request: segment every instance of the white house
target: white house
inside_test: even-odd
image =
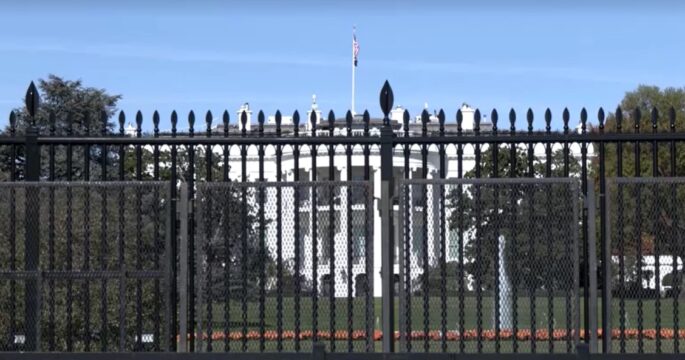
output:
[[[347,233],[342,225],[334,229],[335,255],[328,254],[328,235],[318,236],[317,274],[319,286],[330,276],[330,260],[335,262],[335,283],[346,285],[335,287],[335,296],[347,296]],[[322,181],[329,180],[329,161],[328,146],[319,145],[314,169],[310,146],[300,146],[299,167],[295,168],[293,150],[290,146],[284,146],[281,161],[281,181],[294,181],[296,171],[301,182],[315,178]],[[381,226],[378,202],[380,195],[380,156],[378,147],[371,147],[369,159],[369,174],[373,195],[373,285],[374,296],[381,296]],[[362,146],[354,147],[352,158],[352,178],[348,180],[347,159],[344,147],[337,146],[334,157],[334,181],[363,180],[365,160]],[[299,136],[311,136],[312,125],[309,119],[314,112],[317,125],[317,136],[329,136],[328,122],[313,96],[310,109],[300,117]],[[281,212],[272,216],[290,216],[289,220],[283,220],[283,257],[285,261],[292,260],[294,253],[292,214],[296,211],[292,204],[284,203]],[[433,221],[433,229],[428,234],[428,248],[429,264],[435,264],[438,258],[439,245],[437,216],[431,216],[438,211],[438,196],[426,210]],[[364,239],[355,235],[353,247],[353,279],[365,279],[367,254],[362,251]],[[299,240],[303,250],[301,257],[305,277],[312,277],[313,244],[310,230],[303,231]],[[247,102],[238,109],[229,131],[234,134],[238,133],[241,115],[245,113],[247,120],[245,128],[248,134],[256,132],[252,110]],[[264,181],[277,181],[276,150],[274,146],[266,146],[264,156]],[[245,162],[248,181],[258,180],[260,167],[257,146],[249,146]],[[229,175],[231,179],[242,179],[242,159],[240,146],[231,146],[229,153]],[[421,178],[423,171],[420,147],[412,146],[409,161],[409,178]],[[446,146],[446,178],[459,178],[457,149],[453,146]],[[439,158],[438,149],[434,144],[428,147],[427,164],[428,179],[439,177]],[[397,147],[393,159],[396,195],[400,179],[404,178],[404,149]],[[461,107],[463,117],[462,132],[466,137],[474,133],[474,109],[464,103]],[[471,144],[463,147],[462,164],[462,175],[475,167],[474,149]],[[404,108],[397,106],[390,113],[391,122],[399,137],[403,135],[403,120]],[[311,229],[312,218],[311,206],[301,206],[300,213],[301,228]],[[282,115],[281,120],[282,134],[291,134],[295,128],[292,116]],[[276,126],[275,115],[269,115],[264,125],[264,133],[268,136],[273,136]],[[347,216],[345,206],[334,205],[334,219],[345,225]],[[409,134],[422,134],[421,116],[410,119]],[[337,118],[334,123],[334,135],[347,135],[345,118]],[[379,134],[383,119],[371,118],[369,130],[372,136]],[[353,134],[363,134],[362,116],[357,114],[353,119]],[[438,116],[433,112],[427,125],[428,133],[438,132]],[[328,207],[325,201],[319,212],[317,222],[327,224]],[[456,261],[456,243],[447,245],[447,261]],[[481,133],[489,133],[493,125],[483,115],[480,126]],[[577,143],[570,146],[570,156],[580,161],[581,149]],[[446,133],[453,134],[457,132],[457,125],[454,120],[447,120],[445,126]],[[534,148],[536,157],[545,157],[545,147],[539,144]],[[217,134],[223,133],[223,124],[217,124],[212,130]],[[275,227],[268,227],[268,239],[275,238]],[[216,146],[213,150],[219,159],[223,155],[221,146]],[[127,135],[135,137],[135,127],[129,126],[126,130]],[[275,208],[275,199],[268,197],[266,207]],[[354,203],[352,211],[363,211],[363,206]],[[401,229],[396,225],[395,240],[400,239]],[[593,157],[594,152],[591,144],[588,148],[588,159]],[[395,204],[395,219],[400,219],[399,206]],[[446,236],[449,242],[458,241],[458,236]],[[275,243],[268,241],[272,253],[276,252]],[[508,129],[508,122],[500,121],[500,128]],[[562,144],[553,144],[553,152],[561,148]],[[422,270],[412,270],[412,276],[417,276]],[[160,151],[169,151],[169,146],[161,146]],[[341,192],[342,201],[347,201],[346,194]],[[481,151],[487,150],[488,145],[482,145]],[[412,254],[412,259],[417,259],[418,254]],[[395,275],[400,271],[395,264]],[[303,197],[303,205],[307,204]],[[352,231],[357,234],[359,229]]]

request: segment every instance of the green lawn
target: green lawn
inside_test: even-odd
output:
[[[566,315],[566,299],[562,297],[554,298],[552,304],[553,312],[549,308],[547,297],[537,297],[535,304],[535,322],[537,329],[547,329],[551,320],[554,329],[563,329],[567,328]],[[429,297],[428,316],[424,317],[423,297],[411,297],[411,330],[423,331],[427,319],[428,330],[441,330],[441,301],[439,297]],[[478,322],[476,297],[465,296],[463,326],[467,330],[476,330]],[[459,330],[459,298],[449,296],[446,303],[446,327],[448,331]],[[518,311],[517,324],[520,329],[529,329],[532,322],[530,299],[524,297],[518,299],[517,306]],[[335,299],[335,330],[346,330],[348,326],[348,299]],[[365,326],[365,299],[356,297],[353,301],[353,311],[351,321],[353,330],[363,330]],[[311,298],[301,298],[300,330],[312,330],[314,310]],[[329,331],[331,322],[331,301],[319,298],[318,303],[318,330]],[[294,297],[285,297],[283,303],[282,326],[284,330],[295,330]],[[236,332],[242,329],[243,314],[240,300],[230,302],[229,331]],[[265,303],[265,329],[275,331],[277,327],[276,298],[268,297]],[[643,328],[648,329],[655,328],[656,320],[655,300],[643,300]],[[661,299],[661,328],[673,328],[673,299]],[[482,304],[482,325],[484,329],[493,329],[493,309],[494,301],[492,297],[484,297]],[[249,331],[259,329],[259,303],[251,300],[247,305],[246,319]],[[564,341],[555,341],[537,340],[535,344],[537,352],[548,352],[551,344],[554,352],[565,352],[568,344]],[[224,304],[212,304],[213,331],[222,332],[224,328]],[[637,300],[626,300],[626,328],[637,328]],[[380,329],[381,299],[374,299],[374,315],[371,321],[376,329]],[[614,328],[619,329],[619,302],[614,298],[612,313]],[[465,340],[464,345],[465,351],[471,353],[479,351],[477,340]],[[503,340],[500,344],[500,352],[512,352],[514,344],[513,340]],[[483,352],[495,352],[497,347],[494,340],[482,342]],[[656,348],[656,340],[644,339],[644,352],[654,352]],[[531,341],[527,340],[518,342],[518,352],[531,352]],[[447,341],[447,352],[460,352],[460,341]],[[638,340],[630,339],[626,341],[626,352],[637,352]],[[353,351],[365,351],[365,340],[356,340],[352,342]],[[259,351],[259,340],[247,340],[247,351]],[[673,341],[664,339],[662,343],[662,352],[673,352]],[[432,340],[428,342],[429,351],[441,351],[441,341]],[[424,340],[412,340],[413,351],[424,351]],[[295,342],[291,339],[283,340],[283,350],[294,351]],[[265,351],[277,351],[277,341],[265,341]],[[336,351],[347,351],[348,341],[335,341]],[[242,346],[241,340],[230,340],[231,351],[240,351]],[[310,351],[312,340],[301,340],[301,351]],[[223,340],[213,341],[213,351],[223,351]],[[395,306],[396,329],[399,328],[398,317],[399,305],[397,300]],[[620,348],[620,340],[613,340],[613,350],[617,352]],[[685,304],[679,304],[680,314],[685,314]],[[380,352],[380,341],[375,341],[374,348]],[[328,349],[331,344],[330,340],[325,340]],[[203,312],[206,320],[206,302]],[[597,316],[601,322],[601,309]],[[685,328],[685,321],[681,321],[681,327]],[[207,321],[202,328],[207,329]],[[582,327],[582,311],[580,315]]]
[[[551,319],[554,328],[561,329],[567,328],[566,299],[562,297],[554,297],[550,311],[548,297],[536,297],[535,306],[535,324],[538,329],[547,328],[550,321],[550,313],[553,315]],[[411,330],[423,330],[426,318],[429,330],[440,330],[442,318],[441,313],[441,301],[439,297],[429,297],[427,317],[424,317],[424,303],[422,297],[411,297]],[[517,323],[519,328],[524,329],[530,328],[533,319],[530,299],[522,296],[517,303]],[[466,296],[464,304],[464,329],[476,329],[478,322],[476,297]],[[448,297],[446,303],[446,316],[447,330],[458,330],[459,322],[459,299],[455,297]],[[302,298],[300,305],[300,329],[311,329],[314,315],[312,298]],[[284,297],[283,302],[283,330],[295,330],[295,302],[293,297]],[[331,303],[328,299],[319,298],[318,303],[318,329],[323,330],[330,330],[331,310]],[[336,299],[335,304],[335,329],[348,329],[348,299]],[[353,298],[352,329],[365,329],[365,300],[361,298]],[[265,302],[265,329],[274,331],[277,327],[277,299],[269,296]],[[643,328],[655,328],[656,322],[655,299],[643,300]],[[493,329],[494,301],[492,297],[484,297],[482,303],[482,325],[484,329]],[[242,329],[243,315],[241,301],[231,301],[229,319],[231,331]],[[625,300],[626,328],[638,328],[638,300]],[[661,328],[673,328],[673,299],[661,299]],[[259,302],[250,300],[247,305],[246,319],[249,325],[247,329],[254,330],[259,329]],[[211,306],[215,329],[224,329],[224,305],[215,303]],[[377,297],[374,301],[374,316],[372,320],[376,328],[380,328],[381,300]],[[613,299],[612,317],[615,329],[619,327],[619,300]],[[685,314],[685,301],[680,301],[679,306],[679,314]],[[399,319],[399,302],[395,300],[395,318]],[[206,302],[202,310],[207,320]],[[681,328],[685,329],[685,318],[680,323]],[[597,315],[601,325],[601,307]],[[581,303],[581,326],[583,312]],[[395,328],[399,328],[398,319]]]
[[[567,343],[564,341],[552,341],[552,353],[567,353]],[[464,353],[478,353],[478,345],[476,341],[464,341]],[[643,353],[656,353],[656,340],[645,340],[643,347]],[[673,340],[662,340],[661,353],[674,353],[674,347]],[[495,341],[489,341],[482,344],[482,353],[493,353],[497,352]],[[638,340],[627,340],[625,353],[638,353]],[[531,353],[531,342],[518,341],[517,353]],[[504,353],[513,353],[513,341],[501,341],[499,352]],[[550,343],[545,341],[536,343],[536,353],[550,353]],[[277,341],[264,341],[264,352],[274,352],[278,351]],[[460,353],[460,343],[457,341],[447,342],[446,352]],[[247,343],[247,352],[260,352],[259,341],[250,339]],[[282,351],[289,352],[295,352],[295,344],[293,340],[283,340]],[[348,352],[348,341],[335,341],[335,352]],[[352,341],[352,352],[366,352],[364,341]],[[240,341],[229,341],[229,352],[242,352],[242,345]],[[415,341],[412,345],[411,353],[420,353],[425,351],[423,341]],[[428,352],[442,352],[442,347],[440,341],[430,341]],[[211,352],[222,352],[226,349],[223,341],[213,341]],[[303,340],[300,344],[300,352],[311,352],[312,346],[312,340]],[[620,353],[619,340],[614,340],[612,346],[612,353]],[[374,352],[382,352],[381,341],[375,341],[373,345]],[[331,351],[331,341],[323,341],[327,351]],[[681,339],[679,347],[681,353],[685,347]],[[204,352],[208,351],[206,341],[202,346]],[[397,343],[395,351],[403,351]]]

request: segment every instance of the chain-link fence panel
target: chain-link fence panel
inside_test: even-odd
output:
[[[412,352],[435,351],[464,352],[541,352],[574,353],[579,334],[579,262],[578,233],[580,224],[579,209],[582,204],[575,179],[545,179],[482,179],[406,180],[400,184],[400,240],[398,246],[400,254],[400,349]]]
[[[683,291],[683,257],[685,253],[685,214],[685,178],[614,178],[607,181],[607,237],[610,242],[610,261],[612,352],[628,353],[680,352],[680,343],[685,334],[681,328],[680,315],[684,311],[685,295]]]
[[[197,284],[197,323],[196,336],[199,351],[231,351],[236,352],[259,351],[311,351],[314,341],[326,342],[328,351],[349,352],[371,351],[373,347],[374,315],[373,284],[373,222],[372,189],[369,182],[326,182],[302,182],[202,183],[197,185],[195,220],[197,224],[196,248]]]
[[[169,184],[158,182],[96,182],[74,183],[0,183],[0,351],[40,350],[45,351],[117,351],[166,350],[171,340],[168,318],[169,244],[167,221],[170,209]]]

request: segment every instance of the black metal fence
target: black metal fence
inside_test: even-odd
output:
[[[286,308],[278,309],[278,286],[276,285],[276,309],[267,309],[267,293],[271,287],[263,274],[270,268],[259,268],[254,281],[247,279],[251,290],[264,301],[257,301],[257,321],[254,324],[242,315],[251,312],[249,303],[245,312],[241,302],[220,302],[241,309],[234,324],[232,312],[215,312],[213,292],[221,282],[220,272],[206,270],[226,266],[205,241],[210,223],[221,224],[222,209],[203,214],[211,202],[210,210],[219,205],[213,204],[214,197],[204,197],[203,186],[216,183],[265,183],[266,181],[322,184],[341,180],[366,182],[373,189],[374,205],[367,205],[368,214],[380,220],[374,222],[374,238],[365,238],[365,265],[372,256],[379,265],[366,273],[369,277],[363,287],[375,288],[372,306],[365,302],[360,313],[361,300],[354,297],[353,316],[339,320],[342,323],[363,318],[364,332],[353,334],[338,332],[338,316],[327,317],[337,331],[322,339],[317,331],[303,337],[330,340],[329,349],[341,352],[350,351],[349,338],[360,339],[363,346],[353,344],[352,351],[380,351],[386,353],[396,351],[395,342],[411,329],[420,328],[422,333],[415,334],[422,351],[479,352],[550,352],[559,349],[571,352],[569,336],[577,337],[582,343],[601,337],[602,346],[592,350],[607,352],[612,349],[612,337],[621,344],[615,351],[658,352],[680,352],[679,270],[672,275],[669,293],[658,280],[659,295],[651,289],[653,279],[643,279],[647,269],[639,263],[648,261],[645,250],[671,257],[671,264],[683,262],[677,235],[667,237],[674,245],[656,245],[648,250],[636,243],[662,244],[650,239],[657,237],[639,229],[654,229],[678,234],[681,221],[669,201],[623,199],[623,210],[608,233],[617,201],[608,205],[606,198],[637,190],[612,190],[606,185],[609,178],[650,176],[653,178],[682,176],[677,154],[682,149],[685,133],[676,129],[676,120],[682,117],[673,107],[667,110],[666,120],[654,109],[617,110],[607,118],[601,108],[597,115],[597,126],[590,126],[585,109],[579,115],[580,124],[577,130],[570,129],[571,117],[568,110],[561,113],[562,131],[551,131],[552,111],[544,112],[545,130],[536,132],[533,127],[534,114],[529,109],[524,130],[516,127],[517,113],[509,111],[508,126],[502,131],[497,110],[493,110],[486,124],[479,111],[474,112],[472,127],[464,128],[465,113],[457,110],[456,122],[447,121],[443,111],[433,115],[424,111],[416,123],[405,110],[400,119],[391,116],[393,93],[387,82],[381,92],[382,119],[372,119],[367,111],[361,117],[348,112],[344,118],[336,118],[332,111],[325,118],[313,110],[308,119],[301,120],[297,110],[287,124],[279,111],[268,124],[262,111],[257,115],[256,127],[248,127],[248,112],[240,112],[238,121],[232,123],[228,112],[223,112],[220,125],[214,126],[214,116],[208,111],[202,131],[197,131],[195,113],[188,114],[187,131],[179,133],[177,114],[172,112],[170,133],[160,132],[160,114],[152,114],[153,133],[143,135],[143,114],[136,114],[133,134],[125,133],[126,115],[118,114],[118,130],[110,127],[107,114],[43,113],[38,106],[38,92],[32,84],[27,94],[26,111],[11,114],[8,128],[0,137],[0,181],[49,184],[60,181],[104,182],[132,181],[169,184],[167,209],[173,209],[164,221],[172,226],[163,234],[169,238],[169,286],[159,288],[161,296],[151,303],[171,309],[167,324],[170,338],[164,339],[164,326],[148,328],[149,318],[141,311],[149,311],[144,285],[139,293],[139,279],[133,280],[132,327],[124,326],[125,338],[115,335],[118,327],[104,335],[91,332],[82,318],[91,317],[90,327],[97,316],[108,316],[104,324],[118,319],[94,305],[102,301],[117,305],[117,298],[94,298],[106,282],[105,296],[113,283],[105,275],[70,280],[69,275],[62,282],[73,283],[72,297],[65,296],[65,309],[45,307],[46,297],[23,296],[52,281],[51,269],[41,268],[50,261],[72,261],[72,267],[87,266],[79,271],[105,273],[111,270],[120,275],[119,265],[141,258],[142,264],[150,260],[156,267],[157,254],[162,265],[161,253],[145,252],[152,249],[136,245],[133,254],[122,263],[106,259],[100,264],[96,255],[108,253],[97,249],[97,245],[118,239],[116,207],[85,212],[82,206],[70,210],[83,213],[77,216],[72,213],[71,226],[90,228],[82,231],[94,240],[77,244],[67,236],[59,245],[41,248],[43,237],[58,239],[53,229],[71,222],[61,223],[57,217],[41,216],[43,209],[56,209],[62,205],[49,194],[34,198],[41,206],[22,207],[18,193],[7,190],[9,202],[3,202],[10,228],[1,235],[8,245],[3,248],[3,291],[11,295],[3,300],[6,305],[17,311],[4,311],[13,321],[2,322],[8,326],[3,345],[6,350],[142,350],[151,338],[150,350],[178,350],[187,341],[181,351],[299,351],[294,340],[292,349],[277,344],[289,329],[275,331],[275,348],[269,347],[263,314],[273,311],[284,316]],[[493,329],[476,326],[475,329],[460,328],[445,331],[444,321],[457,309],[446,309],[443,300],[451,296],[468,298],[472,290],[476,299],[472,308],[466,300],[461,302],[465,313],[478,315],[478,307],[495,301],[482,295],[489,292],[495,295],[477,269],[459,269],[473,262],[469,259],[449,263],[451,248],[458,253],[472,245],[481,257],[498,257],[496,247],[487,250],[477,235],[474,243],[448,240],[447,233],[433,232],[432,244],[421,247],[438,249],[438,258],[425,260],[410,258],[411,263],[400,261],[400,252],[408,246],[403,240],[408,230],[399,228],[401,223],[420,233],[429,224],[424,215],[403,217],[398,208],[403,205],[397,185],[401,180],[467,178],[576,178],[583,204],[578,223],[580,227],[576,249],[569,242],[571,238],[555,237],[565,252],[569,246],[579,254],[577,277],[583,303],[577,309],[562,300],[571,295],[569,287],[544,286],[547,268],[538,268],[543,281],[534,288],[525,286],[534,297],[540,297],[554,313],[553,319],[566,319],[570,309],[572,318],[580,314],[580,326],[569,329],[568,322],[549,321],[528,332],[503,332],[501,317],[494,316]],[[250,228],[239,222],[241,231],[255,231],[257,264],[264,265],[266,239],[259,237],[260,229],[275,226],[267,220],[267,209],[257,206],[249,216]],[[428,293],[428,316],[438,319],[417,327],[412,314],[397,322],[409,298],[418,296],[424,302]],[[351,283],[329,278],[313,277],[317,284],[311,292],[320,294],[310,299],[334,297],[327,305],[338,308],[337,286]],[[321,207],[339,206],[340,191],[323,188],[308,192],[303,201],[321,199]],[[430,266],[427,280],[423,271],[416,291],[399,305],[397,295],[415,290],[411,278],[407,288],[405,274],[410,273],[406,265]],[[36,314],[43,313],[42,319],[63,318],[67,337],[57,341],[61,333],[39,330]],[[442,192],[432,196],[437,202],[438,216],[430,218],[448,228],[447,211],[454,197]],[[542,229],[542,233],[532,235],[544,254],[551,245],[545,241],[545,230],[561,231],[552,216],[540,217],[555,227]],[[104,202],[105,192],[72,196],[73,204]],[[335,246],[354,247],[356,243],[344,242],[344,246],[329,242],[329,253],[318,248],[315,258],[322,260],[340,253]],[[153,223],[144,218],[126,220],[125,231],[137,232]],[[269,210],[285,230],[285,221],[298,213],[286,213],[282,204]],[[208,333],[224,334],[220,342],[230,339],[241,346],[210,346]],[[415,203],[411,195],[402,212],[415,206],[419,209],[428,191],[417,190]],[[468,291],[450,290],[445,271],[455,275],[456,285],[464,281]],[[90,263],[61,254],[83,254],[88,243]],[[480,286],[459,279],[463,273],[480,278]],[[623,116],[630,114],[632,131],[623,131]],[[637,219],[657,217],[664,220],[643,222],[644,226],[631,225]],[[496,346],[504,337],[512,339],[512,348]],[[502,205],[488,202],[489,212],[505,204],[513,205],[502,197]],[[545,196],[542,202],[552,200],[552,207],[558,206],[561,198]],[[635,322],[632,317],[632,294],[637,294]],[[232,264],[241,268],[249,265],[245,256]],[[320,218],[325,227],[342,220]],[[638,197],[664,195],[638,190]],[[629,274],[626,269],[626,258],[635,259]],[[23,211],[28,218],[24,225],[16,220]],[[257,340],[256,347],[242,344],[248,338]],[[649,208],[636,211],[629,205],[638,203]],[[251,188],[250,192],[273,192],[273,189]],[[238,187],[238,209],[245,205]],[[512,271],[519,280],[532,275]],[[285,274],[285,259],[275,268]],[[137,197],[145,206],[149,192]],[[665,198],[675,201],[681,196],[676,185],[675,196]],[[387,281],[372,282],[377,272]],[[154,283],[150,291],[157,295],[156,282],[162,278],[150,280]],[[513,346],[514,338],[531,346]],[[266,196],[251,197],[249,201],[266,201]],[[420,286],[437,278],[437,286]],[[302,274],[293,275],[293,281],[304,281]],[[592,194],[597,191],[597,217]],[[502,189],[501,195],[511,196],[512,190]],[[248,251],[248,246],[234,248],[240,253]],[[229,279],[227,294],[235,292]],[[117,198],[116,194],[107,195],[107,202]],[[24,255],[24,270],[17,264]],[[590,256],[598,245],[598,258]],[[179,278],[188,286],[179,289]],[[675,304],[667,315],[666,304]],[[217,323],[214,313],[225,317]],[[125,244],[137,242],[125,236]],[[186,222],[179,214],[190,213]],[[530,195],[537,204],[536,190]],[[619,319],[619,328],[614,329],[615,319]],[[431,278],[431,264],[437,265]],[[651,111],[648,119],[640,114]],[[537,307],[537,301],[524,300]],[[648,318],[644,314],[653,312],[656,315]],[[293,320],[304,321],[304,314]],[[398,350],[409,350],[407,343]],[[342,278],[349,279],[349,271]]]
[[[168,220],[170,210],[169,183],[151,182],[28,182],[0,183],[0,294],[2,350],[85,351],[135,351],[168,349],[171,338],[169,297],[171,277],[169,252],[170,244]]]
[[[368,182],[300,182],[204,183],[197,186],[197,211],[195,219],[198,224],[195,262],[198,266],[197,297],[197,338],[199,351],[301,351],[311,351],[313,344],[319,341],[327,341],[330,351],[364,352],[373,350],[374,316],[373,278],[373,216],[372,190]]]

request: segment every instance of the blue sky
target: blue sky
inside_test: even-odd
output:
[[[119,107],[131,115],[140,108],[149,127],[152,111],[159,110],[165,126],[173,108],[183,115],[192,109],[202,116],[209,109],[216,115],[228,108],[235,122],[235,111],[243,101],[270,114],[278,109],[287,114],[308,109],[312,94],[317,94],[319,105],[342,116],[350,105],[351,27],[356,24],[360,50],[357,72],[357,112],[367,107],[373,115],[379,116],[378,93],[386,78],[394,88],[396,102],[417,115],[426,101],[431,109],[445,108],[450,122],[462,101],[490,112],[494,106],[504,115],[511,106],[520,112],[519,127],[524,127],[523,113],[530,106],[536,113],[536,126],[542,126],[542,113],[547,106],[553,111],[555,129],[561,126],[560,113],[567,106],[575,118],[584,105],[594,117],[599,106],[613,109],[625,93],[640,84],[685,87],[685,6],[675,1],[621,2],[560,1],[545,5],[530,1],[509,2],[385,1],[374,2],[284,1],[220,2],[216,1],[154,2],[114,1],[108,2],[66,1],[60,2],[7,0],[0,4],[0,124],[5,124],[10,109],[19,105],[29,82],[52,73],[68,79],[82,79],[85,84],[124,95]]]

